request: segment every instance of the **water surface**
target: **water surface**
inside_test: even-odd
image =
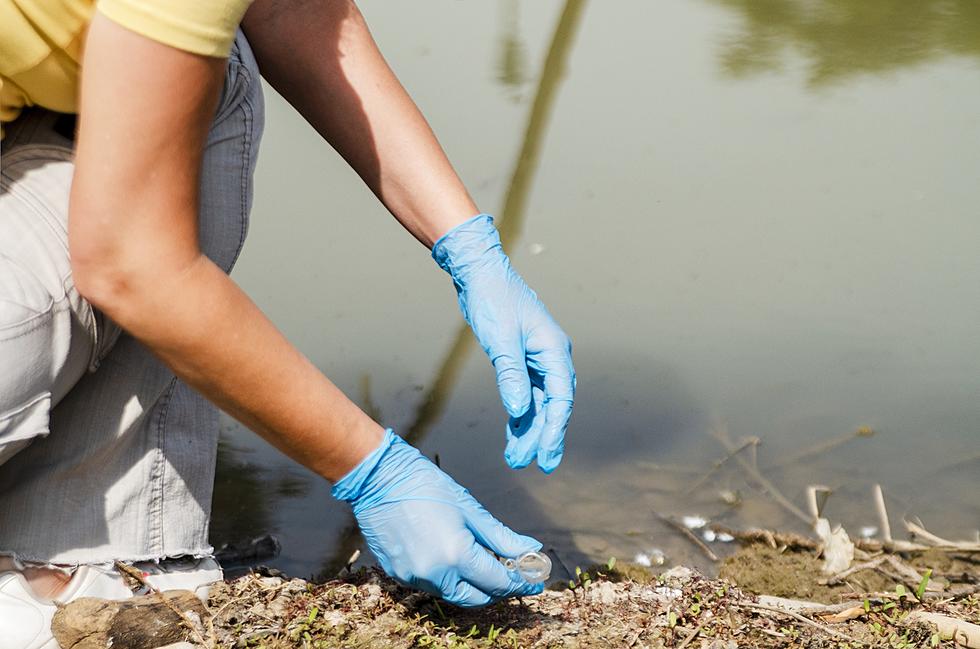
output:
[[[795,506],[803,508],[805,485],[819,483],[835,489],[825,514],[851,528],[876,523],[868,489],[881,482],[897,529],[903,515],[918,516],[934,533],[971,537],[980,526],[980,255],[980,8],[971,0],[907,3],[900,0],[682,0],[383,3],[360,3],[384,52],[430,121],[482,209],[496,214],[512,260],[573,339],[579,384],[564,464],[553,476],[509,469],[503,464],[504,417],[489,364],[462,323],[451,284],[416,241],[400,229],[349,169],[275,93],[267,90],[268,124],[259,167],[251,236],[234,276],[295,343],[362,406],[417,444],[504,521],[552,546],[567,565],[663,547],[673,562],[703,563],[699,553],[655,516],[699,513],[731,524],[803,529],[797,518],[753,487],[736,461],[725,462],[703,486],[698,479],[727,453],[711,432],[760,438],[758,465]],[[328,486],[229,420],[225,424],[212,534],[215,544],[273,531],[284,546],[274,565],[296,574],[329,574],[359,543],[346,507],[330,500]],[[861,427],[877,432],[809,456],[806,450]],[[744,504],[733,508],[718,499],[718,490],[739,491]]]

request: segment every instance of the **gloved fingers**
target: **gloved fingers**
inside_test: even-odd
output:
[[[563,458],[565,433],[572,410],[572,402],[567,400],[549,401],[545,406],[545,420],[537,452],[537,458],[540,469],[546,473],[551,473],[557,468]]]
[[[475,506],[465,507],[464,514],[467,527],[473,535],[478,543],[498,555],[504,557],[516,557],[526,552],[541,550],[542,544],[534,538],[516,533],[494,517],[474,499]]]
[[[498,389],[506,411],[512,417],[519,417],[527,411],[531,403],[531,385],[529,377],[524,348],[519,339],[500,345],[491,345],[491,359],[496,373]]]
[[[529,465],[537,455],[540,437],[545,424],[544,405],[544,391],[533,384],[531,389],[532,397],[531,407],[520,417],[507,419],[507,442],[505,452],[505,460],[512,469],[520,469]]]
[[[549,473],[555,470],[561,461],[564,449],[564,438],[573,407],[575,384],[574,370],[569,356],[545,360],[541,365],[544,387],[544,423],[538,447],[538,464],[542,471]]]
[[[475,544],[460,569],[460,574],[463,579],[480,591],[487,594],[494,600],[510,597],[531,595],[540,593],[543,588],[542,584],[529,584],[515,572],[510,572],[491,554],[481,547]]]
[[[478,607],[488,605],[494,600],[490,596],[471,585],[465,581],[458,581],[451,593],[442,593],[443,599],[452,604],[463,607]]]

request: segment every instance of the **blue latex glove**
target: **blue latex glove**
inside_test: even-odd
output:
[[[351,503],[363,536],[385,572],[402,583],[422,590],[460,606],[481,606],[508,597],[540,594],[544,584],[528,584],[517,572],[509,572],[487,549],[502,557],[516,557],[525,552],[538,550],[543,546],[532,538],[516,534],[493,517],[461,486],[389,429],[380,446],[333,486],[332,496]]]
[[[503,249],[491,215],[481,214],[449,231],[434,244],[432,254],[437,263],[450,274],[456,287],[462,312],[494,366],[501,398],[509,416],[505,460],[514,469],[526,467],[536,458],[539,466],[546,474],[552,472],[560,463],[564,448],[564,437],[572,409],[575,386],[575,376],[569,339],[521,277],[514,271]]]

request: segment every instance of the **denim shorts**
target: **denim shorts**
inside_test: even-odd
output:
[[[218,433],[218,410],[179,380],[144,348],[80,296],[72,280],[67,241],[68,199],[73,170],[72,117],[32,108],[7,127],[0,157],[0,552],[27,562],[70,565],[209,555],[208,530]],[[244,36],[239,32],[229,58],[222,94],[207,140],[202,169],[199,214],[199,239],[202,251],[229,273],[244,243],[252,198],[253,174],[265,116],[258,65]]]

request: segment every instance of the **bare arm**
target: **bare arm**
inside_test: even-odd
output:
[[[378,445],[384,432],[286,340],[230,278],[201,253],[197,240],[197,197],[202,151],[224,72],[225,61],[186,53],[149,40],[96,15],[89,30],[82,77],[80,124],[70,208],[69,242],[75,283],[82,294],[153,351],[185,381],[302,464],[331,480],[342,476]]]
[[[342,155],[390,211],[418,239],[429,248],[445,232],[479,212],[425,120],[383,58],[355,4],[349,0],[256,0],[247,13],[243,25],[265,78],[309,121],[314,128]]]

